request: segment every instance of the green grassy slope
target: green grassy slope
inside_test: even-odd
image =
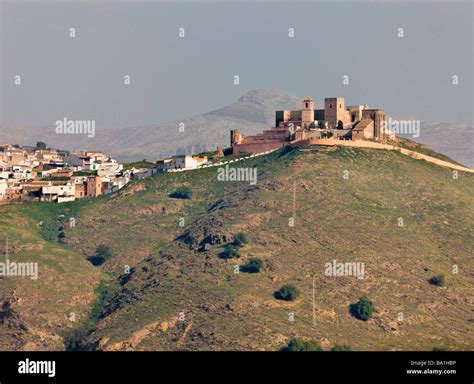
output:
[[[8,259],[12,262],[21,263],[38,263],[38,277],[35,281],[29,276],[7,276],[0,279],[0,299],[2,303],[0,317],[4,326],[0,328],[0,350],[60,350],[64,349],[64,338],[80,324],[89,318],[90,306],[95,299],[94,289],[100,278],[100,272],[90,265],[87,261],[61,246],[56,240],[59,232],[59,226],[65,222],[68,214],[77,209],[78,205],[73,208],[46,203],[30,203],[19,205],[5,205],[0,207],[0,254],[8,253]]]
[[[355,350],[430,350],[435,347],[451,349],[473,349],[474,341],[470,330],[474,320],[468,304],[472,301],[474,225],[474,175],[460,173],[459,179],[453,180],[451,171],[395,152],[345,148],[308,151],[277,152],[267,156],[236,163],[242,167],[258,167],[258,184],[253,186],[245,182],[218,182],[215,168],[172,174],[163,174],[135,183],[116,195],[92,200],[75,209],[76,227],[66,228],[65,246],[40,240],[40,229],[31,227],[31,243],[45,243],[55,252],[71,255],[67,273],[72,286],[88,286],[89,325],[76,324],[76,329],[93,330],[77,339],[82,349],[136,350],[229,349],[278,350],[292,337],[318,339],[326,350],[335,344],[347,344]],[[365,278],[324,276],[325,263],[333,261],[365,262]],[[367,323],[349,315],[348,306],[365,294],[375,303],[375,313]],[[238,232],[246,233],[250,243],[241,248],[241,259],[225,260],[218,258],[224,246]],[[15,225],[9,225],[9,238],[27,235],[21,220],[31,220],[24,207],[11,206],[0,210],[16,217]],[[272,293],[285,283],[293,283],[303,294],[294,303],[275,300]],[[112,249],[112,258],[100,267],[92,267],[85,259],[102,243]],[[265,260],[265,270],[257,274],[235,273],[236,267],[254,256]],[[191,200],[170,199],[169,194],[184,186],[192,191]],[[426,281],[436,274],[445,274],[446,286],[437,288]],[[293,216],[293,184],[296,190],[294,227],[288,226],[288,219]],[[57,292],[42,292],[43,300],[52,300]],[[32,304],[23,310],[25,318],[34,309]],[[315,307],[312,303],[313,279],[315,292]],[[101,278],[106,287],[97,288]],[[404,227],[398,226],[399,218],[403,218]],[[452,274],[454,264],[460,273]],[[288,321],[292,312],[295,321]]]

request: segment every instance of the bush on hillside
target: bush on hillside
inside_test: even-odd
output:
[[[443,275],[436,275],[438,276],[433,276],[433,277],[429,279],[429,283],[433,285],[440,286],[444,286],[445,284],[445,279]]]
[[[352,351],[352,350],[349,346],[340,344],[335,344],[331,349],[331,351],[335,352],[336,351]]]
[[[180,199],[189,199],[191,196],[191,192],[188,188],[184,187],[180,187],[182,188],[178,188],[176,191],[169,195],[170,197]]]
[[[294,339],[290,339],[286,347],[283,348],[282,351],[289,352],[313,352],[322,351],[322,349],[318,342],[313,340],[304,340],[297,338],[292,338]]]
[[[224,250],[220,255],[220,257],[223,259],[228,259],[239,258],[240,256],[239,249],[234,246],[233,244],[227,244],[224,246]]]
[[[111,256],[111,252],[109,247],[105,245],[99,245],[96,250],[95,254],[94,255],[89,257],[88,260],[95,266],[99,266],[106,262],[110,257]]]
[[[373,311],[373,305],[372,301],[371,301],[365,297],[362,297],[357,303],[353,304],[350,305],[350,313],[355,317],[360,320],[365,321],[369,320],[372,315]]]
[[[248,241],[246,235],[243,233],[239,233],[234,236],[233,245],[239,247],[243,245],[243,244],[247,244]]]
[[[64,231],[65,230],[60,230],[59,234],[58,235],[58,242],[63,243],[65,243],[65,239],[66,235]]]
[[[245,264],[239,267],[242,272],[251,273],[256,273],[260,272],[263,267],[264,264],[262,260],[257,258],[252,258],[254,259],[251,259]]]
[[[296,299],[300,294],[299,290],[297,288],[290,284],[286,284],[279,288],[279,290],[274,293],[275,298],[279,300],[292,301]]]

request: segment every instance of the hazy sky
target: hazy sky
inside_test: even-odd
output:
[[[368,103],[372,107],[383,107],[389,115],[411,117],[423,120],[473,123],[473,85],[472,2],[403,3],[371,2],[204,2],[55,2],[37,1],[33,2],[3,2],[1,25],[1,107],[0,123],[36,125],[54,125],[55,121],[63,118],[96,120],[97,125],[105,127],[121,127],[153,124],[206,112],[227,105],[249,90],[263,88],[282,90],[297,96],[312,95],[320,105],[326,96],[346,96],[346,104]],[[21,75],[22,86],[14,85],[15,75]],[[131,85],[124,86],[124,75],[131,75]],[[233,85],[233,75],[240,75],[240,86]],[[452,75],[459,75],[459,85],[452,85]],[[76,38],[69,38],[70,27],[76,28]],[[295,38],[288,37],[288,28],[295,28]],[[185,38],[178,37],[180,27],[185,27]],[[397,37],[398,28],[404,28],[404,38]],[[343,85],[343,75],[349,75],[349,85]]]

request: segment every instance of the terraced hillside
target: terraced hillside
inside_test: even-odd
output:
[[[329,149],[315,148],[311,150],[282,150],[266,156],[234,164],[240,167],[257,167],[258,183],[217,181],[216,168],[161,175],[134,183],[118,194],[68,205],[30,204],[0,207],[2,236],[8,235],[12,258],[34,258],[39,261],[40,278],[36,282],[23,278],[3,278],[0,290],[4,302],[11,300],[11,309],[0,316],[13,324],[2,331],[2,349],[58,348],[108,350],[279,350],[293,337],[318,340],[325,350],[336,344],[345,344],[356,350],[430,350],[434,348],[471,351],[474,347],[472,306],[474,226],[474,175],[461,173],[453,179],[453,171],[396,153],[379,150],[346,148]],[[330,277],[325,275],[325,264],[334,261],[366,263],[364,279],[351,276]],[[369,321],[358,320],[349,314],[349,305],[365,295],[374,302],[375,312]],[[240,232],[248,237],[238,259],[222,259],[225,247]],[[292,283],[302,293],[297,300],[288,302],[275,299],[274,293],[282,284]],[[110,248],[111,256],[102,266],[94,266],[87,260],[101,244]],[[263,259],[264,267],[260,273],[239,272],[239,266],[252,258]],[[192,193],[189,199],[175,199],[169,195],[184,186]],[[446,281],[444,286],[431,285],[427,280],[442,273]],[[59,226],[63,226],[62,244],[56,242]],[[77,321],[69,321],[69,312],[77,312]],[[70,217],[75,217],[75,226],[66,225]],[[293,216],[294,226],[288,224]]]

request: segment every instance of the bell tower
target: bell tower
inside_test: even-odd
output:
[[[313,122],[314,122],[314,104],[313,99],[309,96],[308,96],[304,98],[303,103],[303,107],[301,113],[301,124],[303,129],[309,129],[309,125]]]

